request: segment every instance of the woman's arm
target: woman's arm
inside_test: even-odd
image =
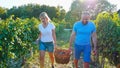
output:
[[[53,29],[52,32],[53,39],[54,41],[53,42],[56,47],[56,36],[55,29]]]
[[[41,38],[41,31],[38,36],[37,40],[40,40]]]
[[[40,32],[37,39],[36,40],[36,44],[39,44],[41,37],[41,32]]]

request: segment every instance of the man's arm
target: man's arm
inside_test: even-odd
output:
[[[73,41],[75,37],[76,33],[73,31],[72,30],[71,36],[69,41],[70,45],[70,49],[71,49]]]
[[[93,32],[92,37],[92,41],[94,46],[93,50],[96,52],[97,42],[97,36],[96,32]]]

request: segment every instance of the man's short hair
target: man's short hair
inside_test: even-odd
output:
[[[82,17],[84,15],[89,15],[90,17],[90,13],[87,11],[83,11],[82,13]]]

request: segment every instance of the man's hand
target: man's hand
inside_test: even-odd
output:
[[[96,55],[97,53],[97,51],[95,47],[93,50],[93,55]]]

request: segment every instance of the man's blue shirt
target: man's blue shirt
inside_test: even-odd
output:
[[[91,37],[93,32],[96,32],[96,28],[94,23],[90,21],[85,25],[81,22],[83,21],[79,21],[75,23],[73,27],[73,30],[76,34],[74,43],[78,45],[87,45],[91,44]]]

